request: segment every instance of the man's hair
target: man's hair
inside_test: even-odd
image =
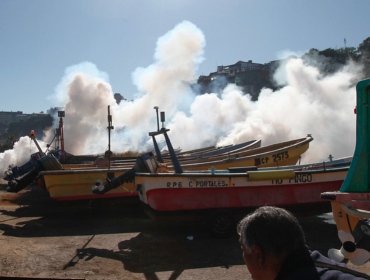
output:
[[[112,154],[112,152],[108,150],[105,152],[105,156],[113,155]]]
[[[265,206],[259,208],[241,220],[237,228],[238,232],[242,237],[243,244],[248,248],[252,248],[253,245],[258,245],[265,252],[273,255],[276,257],[284,257],[293,251],[305,245],[305,239],[303,231],[296,218],[288,211],[281,208],[269,206]]]

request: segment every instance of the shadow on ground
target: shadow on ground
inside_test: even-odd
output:
[[[211,267],[222,267],[227,268],[237,265],[243,265],[242,251],[239,244],[236,232],[228,239],[217,239],[210,237],[205,224],[200,222],[191,222],[173,221],[157,223],[150,219],[144,212],[141,203],[137,197],[77,202],[58,202],[49,198],[47,194],[41,190],[31,188],[19,194],[5,195],[0,196],[5,204],[10,203],[17,207],[7,207],[0,209],[1,216],[0,229],[5,236],[28,238],[41,237],[91,235],[91,239],[83,246],[77,249],[75,255],[69,262],[65,264],[64,269],[74,267],[81,261],[88,262],[97,257],[115,260],[121,262],[124,269],[136,273],[143,273],[147,279],[158,279],[155,273],[162,271],[174,271],[169,279],[176,279],[184,270]],[[335,224],[329,223],[322,215],[298,218],[305,232],[308,246],[312,250],[317,250],[326,255],[329,248],[340,248],[341,244],[337,236],[337,230]],[[97,248],[90,245],[90,241],[97,235],[106,235],[118,233],[133,233],[133,231],[140,234],[128,240],[122,240],[112,249]],[[3,219],[15,219],[12,224]],[[22,220],[16,223],[17,218]]]

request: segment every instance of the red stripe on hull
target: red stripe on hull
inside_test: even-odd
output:
[[[202,188],[153,189],[147,191],[147,201],[149,206],[154,209],[160,211],[196,210],[200,209],[257,207],[265,205],[283,206],[305,204],[325,203],[320,197],[321,192],[336,191],[341,187],[343,180],[339,181],[329,182],[293,184],[245,187]]]
[[[55,197],[50,197],[53,199],[58,201],[62,201],[81,200],[100,199],[118,197],[136,196],[139,194],[136,192],[132,192],[134,193],[128,192],[126,193],[118,193],[99,195],[93,195],[95,194],[89,195],[73,196]]]

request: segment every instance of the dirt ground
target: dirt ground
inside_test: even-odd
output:
[[[49,198],[47,193],[35,186],[26,189],[17,194],[6,193],[6,185],[0,185],[0,276],[59,278],[65,279],[72,278],[93,280],[102,279],[225,279],[252,279],[243,261],[237,234],[227,239],[217,239],[210,236],[204,223],[194,222],[172,221],[158,223],[149,218],[143,211],[138,198],[101,200],[74,202],[58,202]],[[340,248],[341,244],[337,236],[337,229],[329,213],[320,216],[301,217],[299,220],[305,232],[308,246],[313,250],[317,250],[326,255],[329,248]],[[358,268],[349,263],[350,267],[369,274],[370,263]]]

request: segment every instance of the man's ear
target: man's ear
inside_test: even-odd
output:
[[[253,245],[252,248],[253,253],[255,254],[255,258],[259,265],[263,265],[265,261],[265,254],[261,247],[257,245]]]

